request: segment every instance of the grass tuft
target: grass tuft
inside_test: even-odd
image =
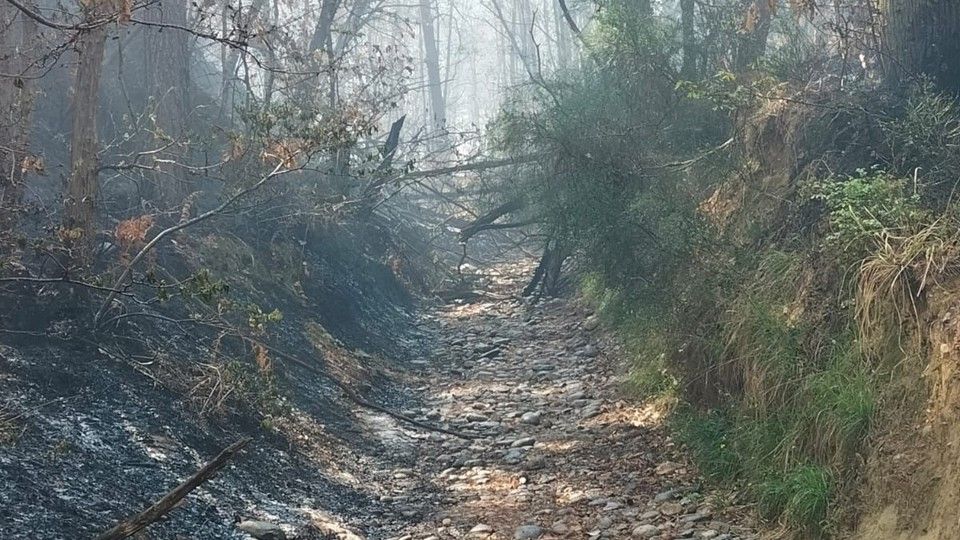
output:
[[[825,527],[825,521],[833,490],[833,478],[829,470],[821,466],[813,465],[799,466],[788,474],[785,480],[788,496],[783,514],[787,523],[795,528],[820,533]]]

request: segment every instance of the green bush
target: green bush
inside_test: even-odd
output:
[[[832,178],[812,184],[812,198],[822,200],[828,211],[830,230],[825,239],[827,247],[860,259],[874,251],[885,241],[885,235],[906,236],[930,221],[930,213],[922,207],[919,186],[876,167],[867,170],[859,169],[855,175],[842,178]]]

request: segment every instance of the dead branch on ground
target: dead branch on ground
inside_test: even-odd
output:
[[[234,443],[225,449],[211,461],[206,464],[192,476],[183,482],[146,510],[124,521],[97,537],[97,540],[120,540],[132,536],[158,520],[174,508],[188,494],[214,476],[216,472],[223,468],[233,457],[252,440],[246,437]]]

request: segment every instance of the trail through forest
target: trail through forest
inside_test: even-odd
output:
[[[419,516],[416,524],[406,529],[401,538],[710,538],[719,539],[754,538],[744,515],[728,498],[723,504],[701,485],[679,445],[672,441],[661,421],[661,407],[624,397],[619,345],[604,335],[590,312],[570,299],[553,299],[532,305],[512,299],[531,270],[522,264],[502,267],[492,277],[491,296],[481,301],[433,307],[422,316],[440,342],[435,356],[410,385],[423,392],[422,408],[407,413],[476,438],[463,439],[437,433],[397,447],[397,461],[416,465],[393,470],[390,502]]]

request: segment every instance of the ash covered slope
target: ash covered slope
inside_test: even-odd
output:
[[[202,271],[224,296],[217,299],[172,301],[109,315],[115,319],[97,334],[85,326],[101,298],[61,283],[10,286],[4,293],[0,338],[0,391],[4,397],[0,414],[0,538],[90,538],[151,504],[232,442],[247,436],[254,439],[245,452],[164,519],[148,528],[146,538],[246,538],[234,527],[236,518],[269,520],[304,538],[323,536],[324,521],[362,533],[374,515],[383,530],[406,519],[381,503],[372,474],[389,444],[373,426],[377,418],[345,397],[343,388],[369,402],[395,408],[407,398],[386,373],[423,352],[426,340],[415,331],[411,299],[384,260],[388,260],[381,231],[369,225],[279,231],[264,237],[239,238],[208,229],[174,243],[157,255],[165,270],[181,275]],[[250,318],[240,332],[230,328],[226,311]]]

